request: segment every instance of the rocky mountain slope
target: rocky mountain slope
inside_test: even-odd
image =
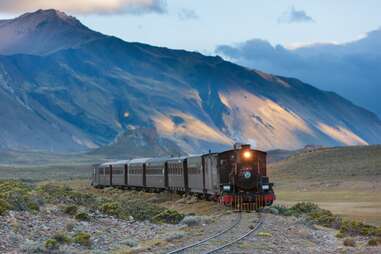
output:
[[[76,18],[69,16],[59,11],[53,10],[40,10],[34,13],[27,13],[17,18],[10,20],[4,20],[0,21],[0,54],[4,54],[8,55],[15,54],[48,54],[63,49],[77,46],[87,41],[90,41],[105,36],[91,30],[79,22]]]
[[[0,56],[0,120],[2,124],[0,131],[0,145],[4,148],[58,151],[78,151],[110,144],[128,130],[134,130],[137,136],[147,137],[138,133],[151,128],[161,139],[190,153],[220,149],[229,146],[236,141],[251,142],[261,149],[281,148],[286,149],[296,149],[308,144],[337,145],[370,144],[381,142],[381,121],[372,113],[355,105],[334,93],[324,92],[295,79],[276,76],[245,68],[216,57],[205,56],[198,53],[155,47],[138,43],[129,43],[114,37],[100,35],[85,28],[76,21],[59,12],[50,16],[51,11],[39,11],[31,14],[38,24],[43,23],[56,33],[65,37],[65,31],[69,30],[73,41],[63,43],[61,39],[49,41],[50,49],[40,51],[40,47],[46,38],[40,33],[26,33],[35,40],[36,50],[14,55],[15,49],[6,50],[9,54]],[[14,20],[0,23],[0,27],[18,21],[15,29],[31,23],[25,15]],[[72,22],[76,29],[70,31]],[[124,144],[129,145],[128,139]]]

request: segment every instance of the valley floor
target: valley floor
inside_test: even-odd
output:
[[[374,178],[372,181],[356,180],[346,180],[326,181],[328,180],[317,181],[305,180],[291,181],[276,177],[272,179],[276,184],[277,204],[290,206],[298,202],[304,201],[317,203],[321,207],[329,210],[336,214],[352,219],[366,222],[377,226],[381,226],[381,179]]]

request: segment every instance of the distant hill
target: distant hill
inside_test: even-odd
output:
[[[187,153],[198,153],[226,149],[236,142],[250,142],[259,149],[298,149],[308,144],[319,144],[328,146],[376,144],[381,142],[381,122],[376,115],[333,93],[321,91],[296,79],[277,76],[250,69],[225,61],[219,57],[212,57],[193,52],[156,47],[139,43],[129,43],[114,37],[102,35],[84,26],[74,18],[55,10],[40,11],[29,13],[14,19],[0,22],[0,38],[12,38],[13,43],[7,39],[0,40],[0,149],[29,150],[56,152],[67,152],[86,151],[103,147],[110,152],[118,147],[134,152],[131,146],[141,142],[140,150],[147,144],[157,153],[170,152],[177,147]],[[157,138],[144,134],[146,129],[152,129]],[[136,135],[128,134],[131,129],[136,130]],[[127,142],[121,142],[120,137],[127,137]]]
[[[287,158],[279,161],[270,165],[269,169],[269,173],[271,177],[286,179],[286,178],[303,179],[312,179],[316,180],[323,179],[338,179],[343,180],[347,178],[362,178],[371,179],[374,177],[381,177],[381,145],[375,145],[371,146],[353,146],[345,147],[323,148],[298,152],[293,154]]]
[[[181,148],[177,144],[170,140],[159,136],[155,129],[151,128],[140,128],[138,129],[129,129],[119,137],[112,144],[106,145],[98,149],[93,150],[88,153],[88,155],[96,155],[99,157],[121,159],[130,159],[140,157],[174,156],[178,156],[185,155]]]

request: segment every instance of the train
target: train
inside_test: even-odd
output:
[[[139,158],[128,160],[113,161],[100,164],[93,167],[91,183],[95,188],[114,187],[128,189],[143,190],[153,192],[169,191],[184,194],[197,195],[201,197],[210,198],[217,200],[222,204],[229,205],[240,208],[247,207],[251,209],[256,209],[267,206],[271,206],[275,199],[273,184],[269,180],[267,173],[266,152],[253,149],[247,144],[235,144],[233,149],[227,151],[177,157],[145,158]]]

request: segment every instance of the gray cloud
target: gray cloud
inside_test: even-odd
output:
[[[234,45],[221,45],[216,48],[216,53],[223,55],[226,58],[241,65],[279,75],[298,78],[315,86],[322,89],[336,92],[351,100],[357,104],[369,109],[378,114],[381,118],[381,103],[379,103],[379,96],[381,93],[381,68],[381,29],[368,33],[366,37],[353,42],[341,44],[325,43],[312,44],[294,49],[288,49],[280,45],[271,45],[267,40],[255,39]]]
[[[182,9],[178,14],[179,19],[182,20],[191,20],[198,19],[199,17],[195,11],[190,9]]]
[[[289,10],[283,13],[278,19],[278,23],[297,23],[314,22],[313,18],[306,14],[307,13],[303,10],[296,10],[294,6],[292,6]]]
[[[34,11],[38,9],[56,9],[72,13],[81,14],[115,14],[126,13],[138,15],[149,13],[167,13],[167,5],[166,0],[93,0],[37,0],[0,0],[0,12],[7,13],[16,13],[30,11]]]

